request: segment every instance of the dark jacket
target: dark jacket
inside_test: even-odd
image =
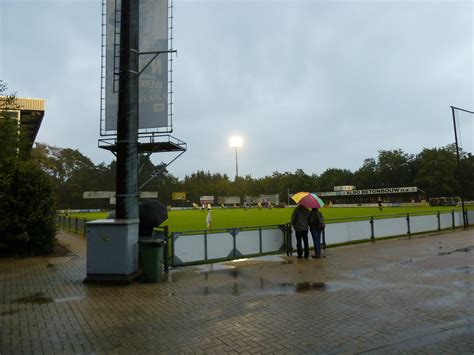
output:
[[[322,214],[319,210],[315,209],[310,210],[309,223],[309,227],[312,229],[317,229],[321,230],[324,229],[324,218]]]
[[[300,206],[296,207],[292,214],[291,221],[291,222],[294,227],[295,231],[308,231],[309,225],[309,217],[310,213],[308,209],[306,207],[299,205]]]

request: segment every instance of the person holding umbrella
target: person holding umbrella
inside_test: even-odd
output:
[[[321,220],[323,221],[321,224],[320,216],[322,219],[322,215],[318,210],[318,208],[322,208],[325,204],[323,200],[314,193],[306,192],[298,192],[291,197],[298,205],[297,210],[299,207],[303,207],[307,216],[306,223],[306,231],[304,232],[305,236],[303,240],[306,244],[305,245],[305,258],[309,253],[309,249],[306,254],[307,234],[308,228],[310,226],[312,234],[315,250],[315,257],[320,257],[320,240],[321,232],[324,227],[324,219]],[[296,234],[297,242],[297,248],[298,246],[298,241],[301,245],[301,241],[298,240],[298,231],[296,227],[295,223],[293,223],[293,215],[292,217],[292,222],[294,226]],[[313,213],[314,217],[318,216],[317,220],[313,218],[307,208],[311,208]],[[299,235],[303,238],[303,232]],[[300,210],[302,214],[305,213]],[[294,216],[296,209],[293,214]]]
[[[296,236],[297,246],[297,258],[301,259],[303,255],[302,241],[304,245],[304,257],[307,259],[309,256],[308,233],[309,221],[309,216],[310,214],[308,209],[302,205],[298,205],[292,213],[291,222],[294,228]]]
[[[321,235],[322,231],[325,227],[324,218],[321,212],[316,208],[312,208],[309,219],[309,226],[311,233],[313,241],[315,254],[312,258],[321,258]]]

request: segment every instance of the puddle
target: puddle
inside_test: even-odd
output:
[[[26,303],[43,304],[55,302],[54,301],[51,297],[44,297],[42,293],[36,293],[29,296],[16,299],[15,301],[18,303]]]
[[[86,299],[86,296],[71,296],[73,297],[57,298],[53,300],[53,301],[57,303],[60,303],[72,301],[82,300]]]
[[[239,278],[241,272],[239,269],[235,268],[230,268],[232,269],[225,269],[211,272],[207,272],[201,273],[204,275],[204,279],[207,280],[209,279],[210,275],[227,275],[235,279]]]
[[[227,262],[227,264],[230,264],[239,263],[243,264],[247,262],[254,264],[255,263],[264,261],[271,262],[279,262],[283,264],[291,264],[294,262],[285,255],[265,255],[263,256],[254,257],[250,258],[246,258],[238,259]]]
[[[283,255],[266,255],[266,256],[238,259],[221,263],[216,263],[200,265],[189,266],[182,268],[171,270],[163,275],[162,282],[175,282],[192,276],[197,273],[202,274],[205,280],[207,280],[213,275],[222,275],[227,274],[236,279],[242,277],[241,272],[242,268],[238,267],[250,263],[255,264],[262,261],[277,262],[283,264],[292,264],[295,262]]]
[[[4,311],[1,313],[1,317],[2,316],[12,315],[15,314],[19,312],[19,310],[12,310],[10,311]]]
[[[360,291],[364,291],[376,289],[385,288],[391,285],[382,281],[379,281],[359,276],[356,280],[338,281],[331,281],[326,284],[328,291],[333,292],[346,289],[350,289]]]
[[[218,286],[215,287],[211,286],[205,286],[196,293],[203,295],[230,295],[234,296],[249,295],[280,295],[302,293],[313,291],[321,291],[325,290],[325,283],[321,282],[300,282],[294,283],[290,282],[286,283],[280,283],[276,284],[265,282],[263,278],[260,278],[259,284],[241,283],[234,282],[232,285]]]
[[[452,284],[455,286],[464,288],[465,287],[470,288],[474,287],[473,286],[470,281],[452,281]]]
[[[229,275],[235,279],[240,275],[240,270],[236,268],[232,268],[234,269],[226,270],[224,271],[229,274]]]
[[[281,261],[281,258],[283,258],[279,255],[266,255],[262,256],[259,256],[251,258],[244,258],[231,261],[231,262],[235,262],[254,261]]]
[[[297,283],[285,283],[279,284],[279,287],[289,290],[291,292],[299,293],[303,293],[309,291],[320,290],[318,291],[324,290],[325,286],[325,282],[301,282]]]
[[[466,247],[457,249],[447,252],[442,252],[438,253],[438,256],[442,256],[452,254],[456,252],[469,252],[473,250],[474,250],[474,246],[470,246]]]
[[[72,301],[82,300],[86,298],[87,297],[83,295],[79,296],[75,296],[60,298],[56,298],[46,297],[41,293],[36,293],[29,296],[25,297],[18,298],[12,302],[22,303],[27,304],[25,303],[39,304],[56,303],[60,303]]]
[[[241,271],[234,266],[230,266],[221,264],[210,264],[206,265],[202,265],[190,267],[183,269],[178,269],[172,270],[168,273],[164,273],[162,277],[161,282],[175,282],[183,280],[189,278],[195,277],[196,274],[200,274],[206,280],[210,279],[212,274],[218,277],[221,275],[226,275],[236,279],[241,276]]]
[[[448,292],[442,292],[445,294],[434,294],[431,296],[436,298],[429,300],[423,300],[423,307],[426,307],[438,310],[442,308],[443,309],[455,309],[460,306],[458,305],[465,300],[466,294],[466,290],[460,291],[456,291],[452,289]],[[461,283],[456,286],[463,287],[471,287],[471,284],[465,284]]]

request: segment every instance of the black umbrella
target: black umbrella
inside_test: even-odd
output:
[[[139,205],[139,219],[140,217],[139,234],[141,236],[151,236],[153,232],[153,228],[160,225],[162,223],[168,218],[168,212],[167,208],[164,204],[157,200],[147,199],[149,200],[143,200]]]
[[[152,236],[153,230],[154,227],[158,226],[165,221],[168,217],[168,213],[167,208],[164,204],[157,200],[148,199],[142,200],[139,204],[139,217],[140,221],[139,228],[139,236]],[[106,217],[109,219],[114,219],[116,215],[114,210]]]

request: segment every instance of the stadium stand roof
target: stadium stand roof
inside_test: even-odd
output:
[[[35,140],[41,125],[45,112],[45,99],[21,98],[16,98],[16,106],[8,111],[20,111],[20,129],[21,133],[25,138],[28,145],[28,149],[31,149]],[[0,102],[6,98],[1,96],[0,96]]]

